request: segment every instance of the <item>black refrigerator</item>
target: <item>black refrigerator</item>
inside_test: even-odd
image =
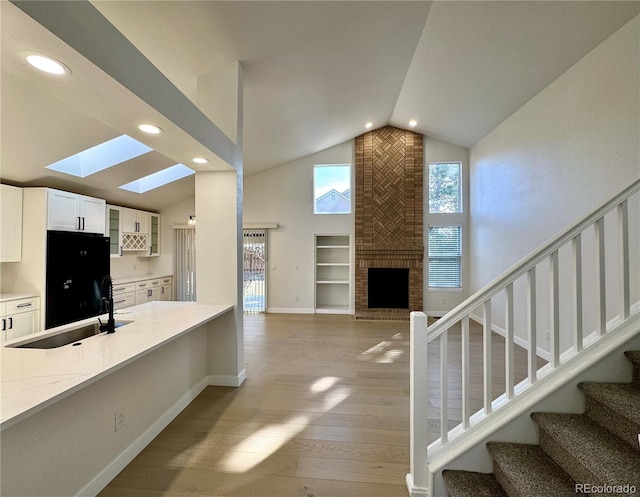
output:
[[[46,297],[45,328],[51,328],[101,314],[102,310],[102,280],[110,271],[109,238],[98,234],[56,231],[47,231],[46,287]]]

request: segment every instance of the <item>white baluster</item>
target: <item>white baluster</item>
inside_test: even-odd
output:
[[[441,436],[442,444],[445,444],[448,440],[448,330],[445,330],[440,337],[440,371],[441,407],[440,411],[441,431]]]
[[[465,429],[469,427],[470,409],[470,366],[469,368],[470,353],[469,318],[467,314],[462,320],[462,369],[461,373],[462,391],[462,424]]]
[[[558,251],[554,251],[549,257],[550,271],[550,354],[551,358],[550,363],[553,369],[558,366],[560,353],[559,348],[559,285],[558,262]]]
[[[512,398],[514,394],[514,338],[513,293],[513,284],[511,283],[505,287],[505,392],[508,399]]]
[[[484,388],[484,406],[485,414],[488,415],[492,410],[492,376],[491,378],[492,368],[491,329],[491,300],[489,299],[483,303],[483,315],[484,319],[483,332],[483,346]]]
[[[530,384],[536,383],[537,379],[537,310],[536,305],[537,301],[536,292],[536,271],[534,266],[527,271],[527,323],[528,353],[528,376]]]
[[[618,224],[619,238],[620,264],[621,302],[620,317],[624,319],[628,318],[630,313],[630,297],[629,290],[630,286],[629,253],[628,207],[628,201],[624,200],[618,207]]]
[[[580,352],[583,347],[583,310],[582,287],[582,262],[581,239],[581,233],[573,238],[571,243],[572,247],[573,269],[573,307],[574,333],[573,339],[575,352]]]
[[[600,336],[606,334],[606,293],[605,270],[605,247],[604,243],[605,237],[604,228],[604,217],[600,217],[594,224],[596,249],[595,253],[596,261],[597,295],[597,330]]]

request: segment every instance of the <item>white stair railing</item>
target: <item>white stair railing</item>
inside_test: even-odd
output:
[[[471,430],[525,392],[534,389],[538,380],[549,376],[561,366],[593,345],[611,329],[638,313],[637,305],[631,306],[631,299],[637,299],[637,277],[632,280],[630,261],[635,261],[634,271],[638,272],[640,231],[639,179],[614,198],[544,244],[429,327],[423,312],[411,312],[411,362],[410,366],[411,416],[411,458],[407,484],[412,497],[431,496],[432,475],[428,464],[438,457],[438,468],[447,460],[447,451],[453,442],[469,436]],[[479,410],[473,414],[470,377],[470,318],[482,322],[482,402]],[[449,402],[449,334],[459,329],[461,345],[460,408],[451,416]],[[492,333],[496,327],[491,313],[504,324],[498,329],[505,339],[504,364],[504,393],[496,397],[492,377]],[[439,338],[439,374],[430,369],[435,381],[439,379],[439,394],[428,389],[428,344]],[[527,378],[515,385],[514,348],[516,341],[527,348]],[[538,369],[538,338],[547,328],[548,336],[547,365]],[[426,421],[435,416],[440,418],[440,436],[429,445],[430,435]],[[571,326],[570,343],[559,330]],[[632,228],[630,237],[629,203],[632,202]],[[440,405],[439,413],[430,410],[430,404]],[[504,313],[496,312],[499,303],[504,304]],[[454,428],[449,428],[453,418],[458,422]],[[541,279],[547,279],[545,285],[539,284]],[[481,309],[481,318],[474,313]],[[585,335],[585,328],[594,332]]]

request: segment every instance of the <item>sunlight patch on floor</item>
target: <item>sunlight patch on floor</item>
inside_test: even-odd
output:
[[[310,391],[314,393],[321,393],[326,391],[333,387],[333,386],[342,379],[337,377],[325,376],[327,377],[320,378],[313,383],[310,388]]]
[[[310,419],[306,414],[293,418],[286,423],[269,425],[256,431],[234,447],[231,452],[224,457],[218,465],[218,469],[226,472],[237,473],[242,473],[250,470],[265,460],[280,449],[286,443],[302,431],[308,426]]]

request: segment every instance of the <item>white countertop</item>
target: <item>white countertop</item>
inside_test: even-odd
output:
[[[118,285],[125,284],[133,282],[149,280],[154,279],[159,279],[163,278],[172,277],[172,274],[159,274],[155,275],[151,274],[152,275],[144,275],[122,278],[113,278],[113,283]]]
[[[92,318],[5,342],[0,349],[0,431],[77,391],[222,314],[233,309],[233,305],[196,304],[191,302],[157,301],[116,311],[116,320],[134,321],[117,329],[113,335],[104,333],[83,340],[81,346],[66,345],[58,348],[46,349],[31,349],[11,348],[6,345],[30,341],[36,337],[43,338],[76,328],[83,324],[95,323],[98,319]]]
[[[36,293],[0,293],[0,303],[3,302],[22,299],[25,298],[32,298],[40,296]]]

